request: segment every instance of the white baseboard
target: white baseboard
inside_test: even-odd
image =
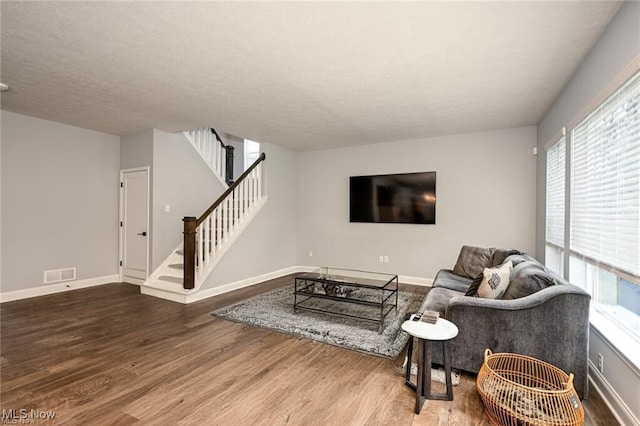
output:
[[[399,275],[399,282],[405,284],[409,284],[419,286],[425,286],[430,287],[433,285],[433,281],[435,281],[431,278],[425,278],[415,277],[409,276]]]
[[[197,293],[186,295],[186,303],[190,303],[236,290],[251,286],[259,283],[295,273],[310,272],[318,268],[313,267],[297,266],[292,266],[267,273],[215,287],[202,290],[197,292]]]
[[[636,426],[640,426],[640,422],[625,403],[607,381],[605,377],[600,373],[595,365],[589,359],[589,371],[588,376],[591,387],[590,392],[594,390],[599,393],[605,403],[621,425]]]
[[[119,274],[103,276],[80,280],[62,282],[60,283],[46,285],[8,292],[0,293],[0,303],[8,302],[18,300],[58,293],[68,291],[91,287],[116,282],[120,282]]]
[[[210,288],[199,291],[193,294],[187,294],[183,296],[185,301],[177,300],[175,297],[166,299],[176,301],[181,301],[181,303],[190,303],[236,290],[291,274],[307,272],[313,272],[318,267],[297,265],[281,269],[257,276]],[[399,282],[406,284],[410,284],[420,286],[431,286],[434,279],[430,279],[407,276],[399,276]],[[147,294],[157,296],[151,292],[144,292]]]

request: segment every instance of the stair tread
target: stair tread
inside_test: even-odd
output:
[[[175,253],[179,255],[184,256],[184,250],[182,249],[178,250]]]
[[[164,275],[163,275],[159,277],[158,280],[172,282],[180,284],[184,283],[183,282],[183,278],[170,276]]]
[[[168,267],[174,269],[178,269],[182,270],[184,269],[184,265],[181,263],[176,263],[174,264],[169,264]]]

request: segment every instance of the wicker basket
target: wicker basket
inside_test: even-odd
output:
[[[485,407],[488,416],[494,425],[582,425],[584,421],[584,410],[573,386],[573,374],[568,375],[555,366],[528,356],[508,353],[493,353],[487,348],[484,355],[484,362],[477,376],[477,388]]]

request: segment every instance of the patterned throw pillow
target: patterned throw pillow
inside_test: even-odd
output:
[[[482,298],[499,299],[503,296],[509,285],[509,281],[510,273],[513,267],[512,262],[509,261],[497,268],[485,268],[483,271],[483,278],[478,290],[478,296]]]

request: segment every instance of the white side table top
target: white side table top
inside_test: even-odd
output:
[[[458,336],[458,329],[456,325],[449,321],[443,318],[439,318],[435,324],[428,323],[420,320],[416,321],[410,320],[405,321],[401,326],[404,331],[415,337],[428,340],[448,340]]]

